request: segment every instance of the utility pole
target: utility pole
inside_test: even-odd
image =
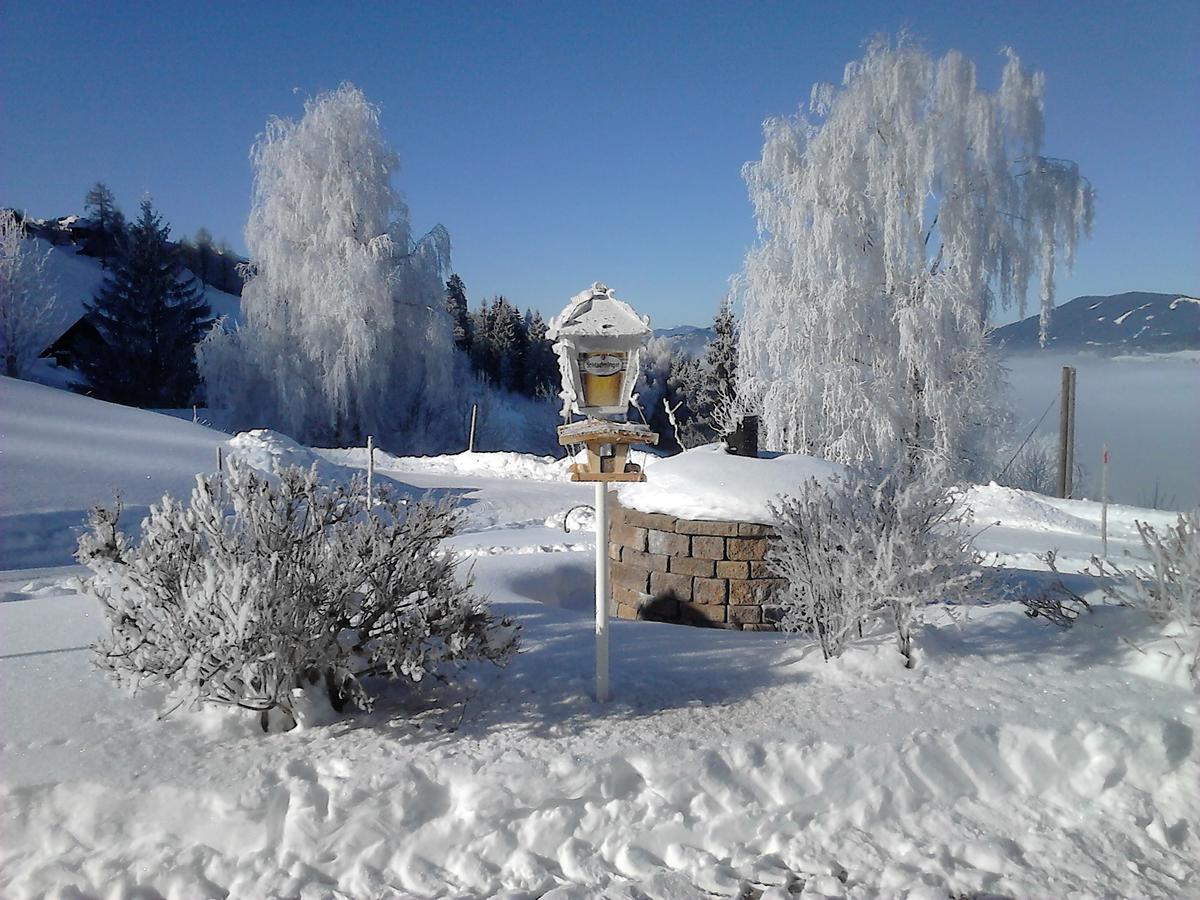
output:
[[[1070,498],[1073,492],[1073,472],[1074,450],[1076,370],[1069,366],[1063,366],[1062,373],[1060,411],[1058,493],[1061,498]]]

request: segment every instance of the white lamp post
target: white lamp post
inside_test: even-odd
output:
[[[658,435],[644,425],[612,421],[608,417],[626,417],[638,376],[641,351],[651,334],[648,318],[636,314],[630,306],[614,296],[611,290],[599,282],[572,298],[563,312],[548,323],[547,338],[553,341],[562,379],[563,416],[567,423],[557,429],[560,445],[583,444],[587,447],[587,462],[572,465],[572,480],[595,482],[596,540],[596,699],[608,700],[608,618],[609,610],[607,481],[644,481],[640,467],[628,461],[629,446],[638,443],[657,444]],[[584,417],[583,421],[569,422],[573,413]]]

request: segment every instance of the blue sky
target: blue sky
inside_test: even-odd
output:
[[[592,280],[603,279],[659,325],[708,323],[756,232],[739,168],[760,153],[762,119],[794,112],[814,81],[837,80],[871,34],[908,27],[936,54],[956,47],[977,61],[984,86],[995,86],[1005,43],[1047,76],[1047,153],[1076,160],[1099,192],[1095,235],[1082,247],[1074,274],[1060,279],[1059,298],[1132,290],[1200,292],[1200,66],[1200,3],[531,3],[35,3],[0,0],[0,202],[43,217],[78,211],[92,182],[106,181],[129,214],[148,191],[179,237],[204,226],[240,250],[251,190],[250,146],[270,115],[297,116],[306,96],[351,80],[382,107],[383,131],[403,162],[398,182],[419,230],[442,222],[452,233],[455,265],[473,302],[496,293],[552,313]]]

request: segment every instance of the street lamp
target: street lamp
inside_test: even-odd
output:
[[[638,376],[641,351],[651,335],[648,318],[641,316],[600,282],[573,297],[561,314],[548,323],[547,338],[553,341],[561,372],[564,424],[557,429],[560,445],[584,444],[587,449],[586,463],[571,465],[572,480],[595,482],[596,541],[595,545],[596,591],[596,698],[602,702],[609,698],[608,616],[609,602],[607,481],[645,481],[641,468],[627,460],[630,445],[641,443],[656,444],[659,436],[646,426],[627,422],[627,413]],[[571,422],[572,413],[583,417],[583,421]],[[626,421],[614,421],[609,417],[619,417]]]

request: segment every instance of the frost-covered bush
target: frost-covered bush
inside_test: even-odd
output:
[[[97,662],[132,688],[161,684],[180,702],[229,704],[261,712],[264,728],[273,709],[296,721],[295,699],[308,687],[322,683],[335,710],[349,702],[364,710],[373,704],[366,679],[372,676],[416,682],[453,662],[482,658],[502,663],[515,648],[515,627],[490,615],[486,602],[456,577],[454,557],[442,550],[442,541],[456,531],[461,516],[450,501],[406,501],[382,488],[368,513],[361,478],[344,485],[323,484],[314,469],[288,466],[269,476],[233,459],[221,474],[200,475],[187,505],[167,496],[149,511],[136,547],[118,530],[119,510],[94,509],[76,557],[94,571],[84,590],[100,602],[110,630],[97,646]]]
[[[1093,567],[1100,575],[1109,576],[1103,588],[1109,598],[1144,610],[1155,622],[1178,629],[1175,644],[1189,662],[1193,686],[1200,691],[1200,508],[1187,513],[1179,515],[1176,525],[1165,528],[1161,533],[1148,523],[1138,522],[1137,527],[1149,564],[1125,568],[1094,558]]]
[[[912,667],[912,632],[927,602],[960,596],[979,580],[980,568],[963,530],[965,514],[956,494],[926,480],[902,481],[892,475],[876,483],[861,473],[823,483],[811,479],[793,496],[782,496],[771,506],[778,523],[779,537],[769,550],[768,563],[787,583],[779,598],[783,610],[782,629],[815,636],[826,660],[839,655],[849,640],[876,618],[890,619],[895,628],[899,650]]]

